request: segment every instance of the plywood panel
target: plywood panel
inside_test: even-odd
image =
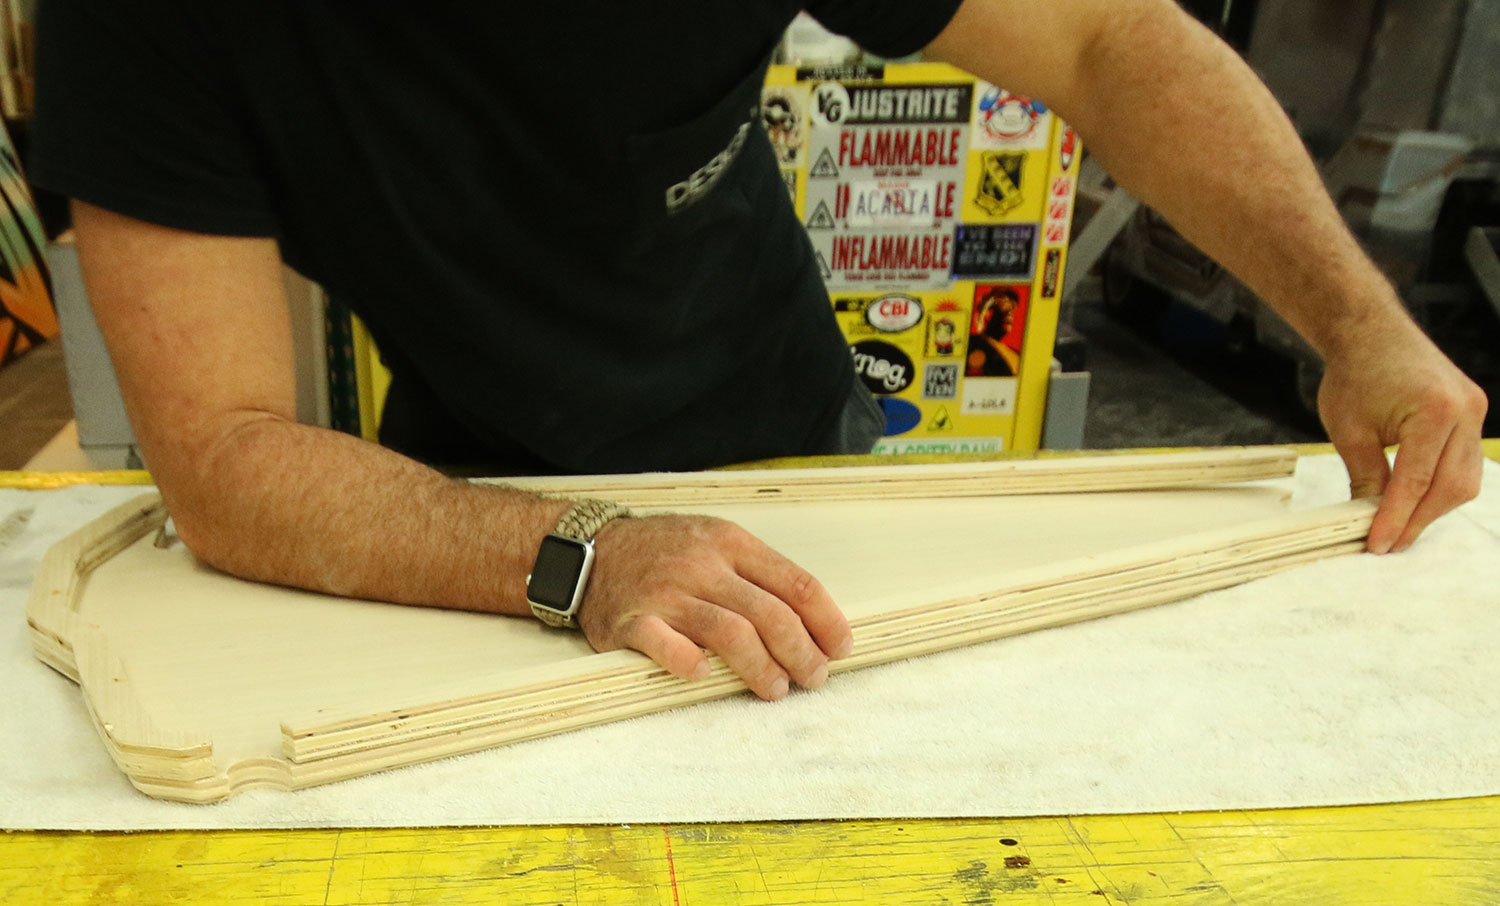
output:
[[[710,680],[692,684],[674,679],[634,652],[592,653],[579,635],[549,631],[531,621],[349,600],[237,580],[201,565],[181,545],[159,548],[152,539],[165,514],[151,497],[119,510],[60,545],[38,578],[30,615],[38,655],[80,682],[112,753],[139,789],[168,798],[211,802],[252,784],[295,788],[730,694],[743,688],[719,661]],[[1193,594],[1356,546],[1372,508],[1361,504],[1328,513],[1286,515],[1283,493],[1263,486],[1121,493],[672,506],[738,521],[821,577],[855,624],[856,654],[835,668],[847,669]],[[857,470],[833,470],[832,481],[846,487]]]

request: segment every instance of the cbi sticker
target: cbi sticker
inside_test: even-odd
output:
[[[886,422],[885,436],[894,436],[909,432],[922,422],[922,412],[918,406],[905,400],[886,397],[882,397],[878,401],[883,411]]]
[[[921,321],[923,314],[923,304],[916,298],[901,294],[890,294],[873,300],[865,310],[865,317],[870,326],[883,333],[899,333],[911,328]]]
[[[923,399],[951,400],[957,397],[959,378],[959,372],[957,363],[939,363],[935,364],[926,364],[924,372]]]
[[[887,342],[878,340],[866,340],[853,344],[850,348],[854,372],[873,394],[897,394],[913,382],[914,365],[909,356],[899,348]]]

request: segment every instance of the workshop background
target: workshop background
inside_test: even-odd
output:
[[[810,902],[1351,903],[1500,903],[1500,801],[1464,800],[1403,805],[1204,814],[937,821],[717,825],[135,834],[6,834],[0,841],[0,895],[7,902],[530,902],[777,903]],[[1494,400],[1500,393],[1500,65],[1500,0],[1185,0],[1184,5],[1226,38],[1267,81],[1297,125],[1345,219],[1396,285],[1415,319]],[[1315,357],[1264,304],[1111,182],[1083,148],[1074,165],[1066,267],[1054,294],[1036,444],[1058,450],[1325,442],[1312,406],[1320,371]],[[82,471],[141,467],[103,345],[89,315],[61,200],[29,191],[24,181],[35,0],[0,0],[0,197],[0,470]],[[287,273],[298,347],[300,419],[370,436],[384,386],[377,354],[358,319],[306,281]],[[782,53],[794,85],[798,66],[867,73],[915,61],[881,61],[800,21],[788,34]],[[927,284],[908,292],[936,316],[948,286]],[[1023,280],[1028,303],[1047,279],[1043,253]],[[974,287],[962,303],[958,343],[973,325]],[[1492,405],[1484,436],[1500,437],[1500,415]],[[1062,124],[1049,136],[1046,155],[1061,154]],[[789,187],[805,203],[807,183]]]
[[[1500,74],[1500,3],[1489,1],[1420,3],[1397,0],[1325,0],[1321,2],[1193,0],[1185,5],[1240,50],[1281,99],[1315,157],[1345,218],[1399,288],[1414,317],[1493,398],[1500,385]],[[1055,335],[1048,379],[1035,375],[1040,439],[1002,448],[1112,448],[1310,442],[1326,439],[1312,409],[1320,370],[1317,359],[1272,311],[1156,216],[1115,188],[1084,147],[1078,167],[1065,278],[1058,290]],[[4,0],[0,87],[6,131],[19,156],[0,146],[0,186],[5,188],[0,348],[0,469],[43,465],[112,468],[140,465],[78,277],[61,200],[27,193],[15,161],[24,161],[31,96],[31,21],[36,0]],[[372,436],[385,378],[358,319],[289,272],[299,347],[299,418]],[[790,70],[817,65],[882,71],[887,64],[803,21],[791,28],[781,52]],[[917,386],[886,400],[896,423],[921,418],[916,432],[882,443],[883,451],[934,449],[916,436],[947,414],[919,401]],[[922,301],[944,286],[928,280],[909,287]],[[1494,436],[1500,417],[1492,410],[1485,435]],[[983,140],[977,132],[965,139],[977,155]],[[1034,262],[1038,290],[1046,252]],[[974,300],[951,294],[971,315]],[[77,325],[58,338],[57,321]],[[978,275],[981,287],[1005,282]],[[1027,339],[1042,347],[1050,336]]]

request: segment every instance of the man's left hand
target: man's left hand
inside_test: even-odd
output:
[[[1485,393],[1459,370],[1410,322],[1388,325],[1328,358],[1318,397],[1320,415],[1331,440],[1347,465],[1353,497],[1384,496],[1368,537],[1367,549],[1376,553],[1405,550],[1433,520],[1478,495],[1482,469],[1481,432],[1488,405]],[[1394,469],[1388,464],[1385,448],[1398,445]]]

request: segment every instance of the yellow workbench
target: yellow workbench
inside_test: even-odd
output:
[[[750,904],[1087,904],[1171,903],[1175,906],[1270,903],[1280,906],[1495,906],[1500,903],[1500,797],[1353,807],[1154,815],[1004,819],[434,829],[115,833],[16,832],[0,835],[0,902],[8,906],[129,903],[386,904],[659,904],[663,906]],[[144,473],[0,473],[0,487],[54,487],[77,482],[146,483]],[[1486,455],[1500,461],[1500,441],[1486,441]]]

